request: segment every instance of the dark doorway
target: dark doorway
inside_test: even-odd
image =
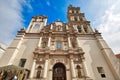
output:
[[[56,63],[53,68],[53,76],[52,80],[66,80],[66,69],[64,65],[65,64],[60,63]]]

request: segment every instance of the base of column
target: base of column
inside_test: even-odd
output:
[[[71,79],[74,80],[78,80],[76,79]]]
[[[72,80],[77,80],[77,78],[76,77],[72,77]]]

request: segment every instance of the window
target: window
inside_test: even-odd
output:
[[[84,28],[84,30],[87,34],[87,28]]]
[[[77,21],[78,21],[77,17],[74,17],[74,20]]]
[[[56,45],[56,46],[58,49],[62,48],[62,43],[61,42],[57,42]]]
[[[19,65],[20,67],[24,67],[26,62],[26,59],[21,59]]]
[[[100,74],[102,78],[106,78],[106,77],[103,67],[97,67],[97,69]]]
[[[78,27],[78,32],[82,33],[81,32],[83,31],[80,30],[82,29]]]
[[[74,10],[72,10],[72,13],[74,13]]]
[[[77,13],[79,13],[78,9],[76,12]]]

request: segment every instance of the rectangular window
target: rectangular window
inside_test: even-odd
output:
[[[56,45],[57,48],[60,49],[62,48],[62,43],[61,42],[57,42]]]
[[[26,62],[26,59],[21,59],[19,65],[20,67],[24,67]]]
[[[102,78],[106,78],[106,77],[103,67],[97,67],[97,69],[100,74]]]

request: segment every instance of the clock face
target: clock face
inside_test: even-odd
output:
[[[40,25],[39,24],[35,24],[35,28],[39,28]]]

